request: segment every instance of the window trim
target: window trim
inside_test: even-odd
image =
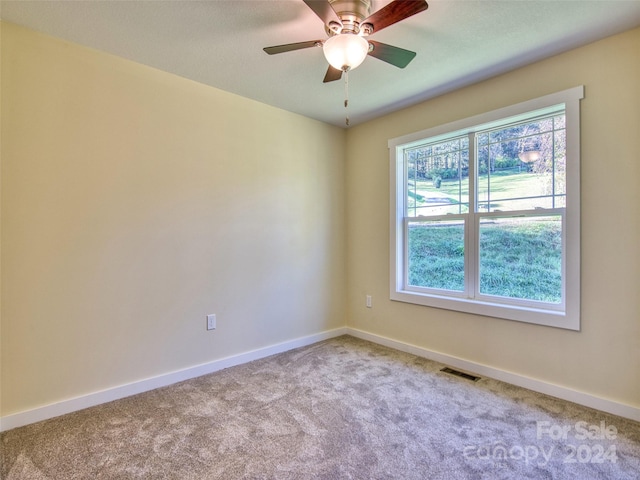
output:
[[[584,98],[584,86],[577,86],[569,89],[488,112],[388,140],[390,155],[390,296],[391,300],[523,322],[580,331],[580,100]],[[550,308],[497,303],[490,300],[419,292],[405,288],[405,251],[404,216],[406,197],[398,198],[398,192],[404,192],[404,174],[405,162],[401,150],[428,139],[435,141],[469,133],[510,122],[516,122],[535,114],[543,114],[552,112],[564,104],[566,120],[566,201],[563,236],[564,311]],[[475,241],[476,228],[467,228],[465,232],[465,245]],[[470,264],[469,256],[465,256],[465,270],[474,269],[478,267]],[[469,202],[475,202],[475,192],[469,191]],[[475,160],[470,148],[470,173]]]

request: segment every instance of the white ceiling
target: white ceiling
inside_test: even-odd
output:
[[[269,56],[263,52],[262,47],[326,38],[322,22],[301,0],[137,0],[29,1],[1,0],[0,13],[3,20],[110,53],[271,105],[339,126],[344,126],[344,82],[321,83],[328,66],[319,47]],[[418,56],[403,70],[370,57],[349,75],[349,114],[353,125],[538,60],[640,25],[640,0],[429,0],[429,9],[373,35],[371,39],[416,51]],[[387,4],[390,0],[373,0],[372,12]]]

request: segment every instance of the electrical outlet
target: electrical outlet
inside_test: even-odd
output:
[[[368,308],[372,308],[372,297],[371,295],[367,295],[366,298],[366,307]]]
[[[207,317],[207,330],[212,330],[216,329],[216,315],[214,314],[208,314]]]

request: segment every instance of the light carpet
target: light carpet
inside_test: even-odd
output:
[[[640,479],[640,424],[487,378],[474,382],[439,371],[444,365],[347,336],[343,336],[166,387],[3,433],[1,438],[3,461],[0,471],[4,480],[113,479],[537,479]]]

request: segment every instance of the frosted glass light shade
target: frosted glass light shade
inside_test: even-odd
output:
[[[540,151],[536,150],[531,150],[527,151],[524,151],[518,154],[520,160],[526,163],[532,163],[540,159],[541,157]]]
[[[324,55],[331,66],[339,70],[354,69],[360,65],[366,57],[369,49],[369,44],[364,38],[355,34],[340,34],[329,38],[324,42],[323,49]]]

